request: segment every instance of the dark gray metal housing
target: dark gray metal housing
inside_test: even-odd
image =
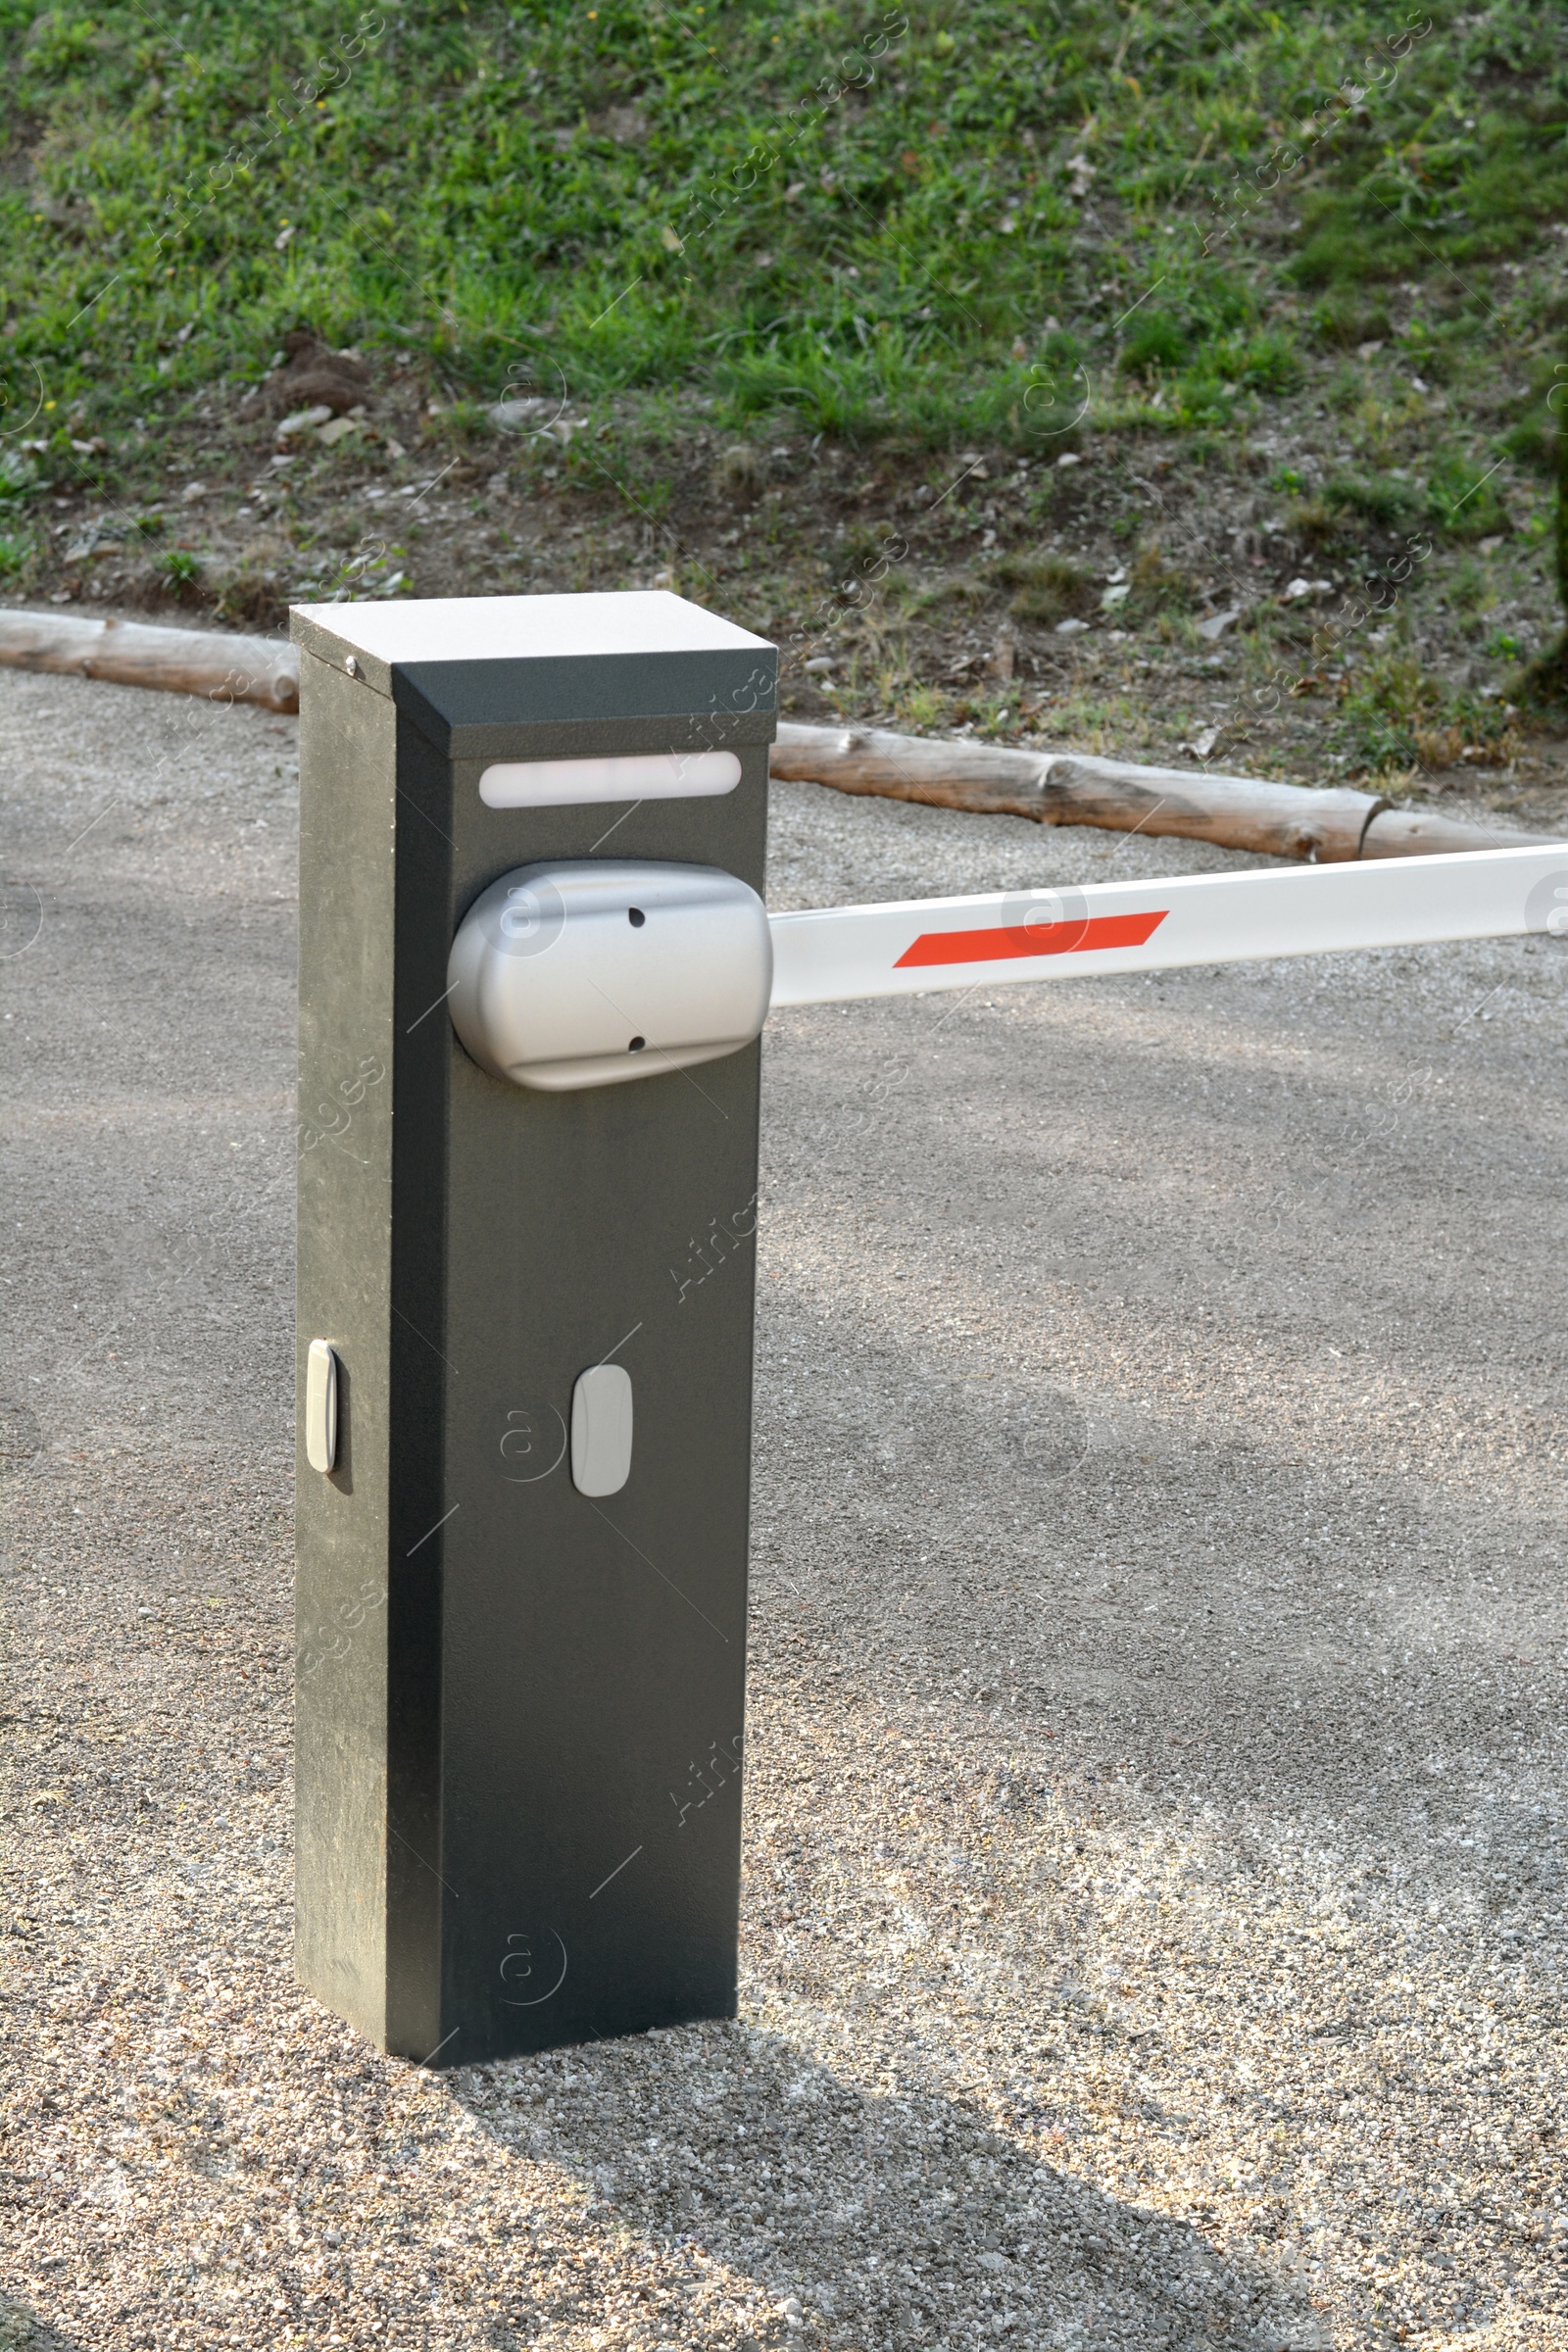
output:
[[[774,649],[670,596],[505,599],[299,609],[302,783],[298,1346],[301,1396],[313,1338],[338,1354],[339,1450],[329,1475],[298,1462],[298,1970],[305,1984],[385,2049],[448,2065],[734,2011],[738,1913],[760,1047],[641,1081],[563,1094],[534,1093],[483,1073],[458,1044],[443,1003],[449,946],[464,911],[498,875],[531,861],[595,856],[710,863],[761,890]],[[487,808],[477,786],[485,763],[713,747],[739,754],[743,780],[729,794],[634,807]],[[612,1354],[633,1379],[637,1429],[629,1484],[604,1502],[573,1489],[565,1442],[576,1376]]]

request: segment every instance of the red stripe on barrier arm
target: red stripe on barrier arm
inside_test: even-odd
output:
[[[897,960],[894,968],[956,964],[1141,946],[1151,938],[1168,909],[1043,924],[922,934]]]

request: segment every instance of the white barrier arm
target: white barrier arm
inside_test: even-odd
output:
[[[1568,843],[1560,845],[1359,863],[1045,889],[775,914],[770,917],[774,966],[772,1007],[996,984],[1146,971],[1229,961],[1536,933],[1568,941]]]

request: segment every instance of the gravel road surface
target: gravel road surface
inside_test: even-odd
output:
[[[0,671],[6,1203],[3,1383],[7,2097],[0,2347],[539,2347],[1134,2348],[1568,2345],[1563,1823],[1565,1318],[1562,1280],[1565,955],[1537,940],[797,1010],[773,1021],[766,1055],[743,2018],[451,2075],[379,2058],[291,1982],[289,1845],[294,725],[255,710]],[[1063,833],[785,787],[776,792],[772,901],[788,906],[1242,864],[1191,845]]]

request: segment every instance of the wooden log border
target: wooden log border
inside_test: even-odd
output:
[[[841,729],[782,721],[769,760],[774,777],[972,812],[1016,815],[1049,825],[1078,825],[1200,840],[1229,849],[1318,862],[1527,846],[1555,838],[1397,808],[1382,796],[1346,787],[1318,789],[1235,775],[1145,765],[1067,752],[1036,752],[965,740],[939,741],[873,729]],[[251,703],[287,714],[299,710],[298,651],[287,641],[10,609],[0,611],[0,664]]]

